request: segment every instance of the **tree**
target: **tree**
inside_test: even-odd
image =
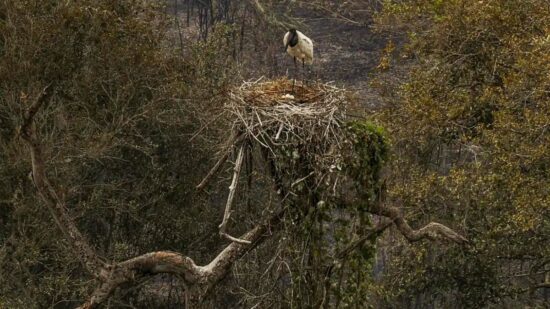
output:
[[[395,152],[389,181],[400,186],[390,186],[389,199],[407,209],[421,222],[427,218],[419,214],[427,213],[459,223],[472,243],[468,251],[460,252],[450,248],[436,251],[428,245],[394,250],[388,267],[382,295],[392,307],[396,303],[421,306],[434,305],[466,307],[479,307],[491,304],[540,305],[549,299],[542,297],[548,279],[548,218],[550,209],[548,131],[549,116],[548,75],[550,71],[548,31],[550,9],[545,1],[387,1],[378,18],[378,28],[383,31],[406,31],[409,41],[403,48],[388,52],[405,60],[408,73],[403,83],[390,85],[382,78],[375,82],[385,94],[386,104],[377,116],[392,136]],[[393,67],[402,68],[395,56]],[[407,276],[393,276],[405,272]]]
[[[5,159],[0,169],[6,189],[2,193],[3,220],[9,224],[0,231],[3,245],[0,252],[2,305],[10,307],[70,307],[93,308],[109,302],[125,301],[143,306],[145,287],[133,297],[131,288],[164,273],[171,274],[184,289],[185,303],[197,303],[226,277],[234,264],[248,252],[267,240],[279,241],[299,230],[299,236],[283,243],[284,263],[297,265],[304,259],[298,273],[278,278],[298,280],[298,287],[278,283],[290,299],[304,305],[365,304],[369,299],[353,295],[365,291],[372,255],[371,240],[393,224],[410,241],[441,238],[464,244],[464,238],[444,225],[432,222],[417,230],[412,229],[398,210],[385,204],[380,176],[387,146],[382,128],[365,121],[348,122],[343,118],[320,127],[314,118],[303,130],[311,140],[297,133],[292,123],[282,132],[277,121],[258,132],[247,130],[246,122],[234,127],[236,118],[220,117],[215,132],[235,128],[246,137],[230,139],[229,149],[239,149],[233,180],[238,181],[245,145],[253,143],[258,134],[291,134],[287,144],[270,141],[247,152],[251,156],[260,153],[265,161],[260,170],[274,187],[263,186],[278,194],[274,204],[280,208],[274,214],[237,227],[244,233],[237,240],[225,232],[231,199],[220,231],[232,242],[208,240],[209,236],[218,234],[215,211],[203,211],[207,199],[192,188],[208,170],[196,167],[201,161],[206,162],[214,142],[191,145],[188,138],[198,130],[203,130],[204,114],[215,114],[228,93],[233,68],[226,43],[232,28],[219,25],[205,41],[191,45],[188,58],[178,56],[165,46],[166,21],[154,5],[133,1],[85,1],[76,3],[51,1],[3,1],[1,7],[0,91],[2,122],[2,155]],[[338,150],[323,140],[327,127],[342,144]],[[323,187],[324,174],[347,185]],[[369,213],[389,218],[369,228]],[[325,98],[346,97],[339,89],[331,89]],[[194,240],[204,247],[199,250],[186,250]],[[344,111],[328,108],[325,116],[331,117]],[[278,239],[272,235],[277,229],[286,232]],[[190,256],[207,261],[201,267]],[[258,114],[246,114],[246,118],[254,122]],[[264,209],[256,208],[251,213],[260,215]],[[281,192],[288,192],[293,198],[281,197]],[[329,157],[335,164],[322,164]],[[353,278],[347,283],[342,284],[342,278]],[[309,285],[317,277],[319,284]]]

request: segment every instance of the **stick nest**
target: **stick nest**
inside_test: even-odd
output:
[[[251,144],[268,149],[272,157],[285,180],[285,186],[290,189],[306,177],[309,182],[314,181],[317,186],[333,177],[324,177],[342,167],[343,152],[350,148],[346,133],[346,111],[352,100],[346,91],[329,83],[316,83],[306,84],[297,82],[292,92],[293,82],[286,78],[272,80],[258,80],[244,83],[230,92],[229,99],[224,107],[233,120],[234,136],[241,136]]]
[[[350,100],[345,90],[330,84],[316,83],[309,85],[297,82],[292,93],[293,82],[286,78],[272,80],[258,80],[244,83],[239,87],[230,92],[230,99],[226,104],[225,109],[230,112],[235,120],[234,128],[244,133],[258,143],[265,147],[279,146],[289,143],[293,144],[322,143],[339,144],[342,136],[340,131],[346,117],[346,110]]]

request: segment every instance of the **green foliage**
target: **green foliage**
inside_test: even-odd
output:
[[[394,86],[388,93],[399,93],[397,97],[387,96],[387,104],[377,117],[394,141],[394,151],[389,198],[414,211],[409,217],[424,222],[419,213],[429,213],[455,223],[473,243],[468,252],[459,252],[452,249],[433,250],[427,245],[394,254],[384,291],[393,295],[389,304],[400,302],[412,306],[417,298],[409,296],[412,288],[417,288],[415,294],[425,296],[431,304],[452,304],[448,294],[457,295],[456,307],[480,307],[492,304],[515,306],[519,304],[541,305],[540,291],[534,287],[548,272],[544,257],[549,255],[546,236],[550,233],[548,219],[550,212],[550,166],[549,135],[550,107],[548,97],[550,66],[550,9],[546,1],[474,1],[391,1],[378,18],[380,29],[391,30],[394,26],[409,33],[409,43],[401,51],[401,56],[410,59],[410,73],[402,84]]]
[[[312,177],[306,177],[312,172],[322,174],[322,169],[311,169],[317,167],[316,162],[322,162],[321,155],[335,155],[332,151],[316,153],[312,145],[302,148],[301,139],[296,141],[295,148],[286,146],[281,149],[275,148],[277,152],[276,159],[279,171],[284,172],[282,182],[293,194],[285,198],[288,207],[292,207],[285,230],[285,240],[279,248],[281,255],[286,257],[293,284],[285,293],[290,293],[290,303],[298,307],[316,307],[321,305],[363,308],[371,304],[373,283],[372,275],[374,259],[376,251],[376,235],[369,239],[342,258],[337,254],[366,233],[372,225],[366,209],[380,191],[380,174],[389,152],[389,144],[383,128],[367,120],[347,122],[346,127],[342,153],[343,159],[341,167],[333,166],[329,168],[333,170],[324,176],[339,175],[341,182],[319,181]],[[359,199],[357,207],[341,207],[333,194],[352,194],[358,190]],[[303,179],[299,187],[292,185],[296,179]],[[333,192],[337,186],[338,193]]]
[[[380,172],[388,156],[389,148],[385,132],[383,128],[369,121],[352,121],[347,126],[349,134],[349,139],[353,146],[353,152],[349,157],[346,163],[346,172],[364,188],[376,187],[380,176]]]

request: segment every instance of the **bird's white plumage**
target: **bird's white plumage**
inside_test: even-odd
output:
[[[302,61],[306,64],[311,65],[313,62],[313,44],[312,40],[299,31],[296,31],[298,38],[298,43],[293,47],[288,44],[287,53],[301,61]],[[283,42],[286,47],[290,37],[290,32],[287,32],[284,37]]]

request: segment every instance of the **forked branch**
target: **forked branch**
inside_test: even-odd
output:
[[[177,275],[183,279],[190,292],[192,300],[198,301],[205,292],[226,276],[232,265],[246,253],[270,237],[280,226],[280,221],[284,214],[284,209],[274,215],[265,222],[258,225],[240,237],[246,244],[234,242],[225,247],[210,263],[204,266],[197,266],[192,259],[177,252],[166,251],[150,252],[109,267],[106,271],[105,280],[93,293],[89,300],[79,307],[79,309],[90,309],[95,308],[106,301],[116,288],[124,284],[132,283],[141,277],[163,273]]]
[[[98,287],[86,302],[78,308],[85,309],[96,308],[107,300],[112,293],[123,284],[135,282],[139,278],[160,273],[168,273],[177,275],[183,278],[190,290],[205,291],[209,289],[225,276],[235,262],[247,252],[271,236],[277,228],[285,210],[280,211],[265,222],[257,225],[238,239],[227,246],[208,264],[204,266],[197,266],[192,259],[177,252],[164,251],[152,252],[118,263],[108,264],[102,261],[78,229],[74,221],[67,212],[64,201],[51,184],[45,171],[45,163],[42,146],[34,125],[34,118],[40,108],[44,106],[52,95],[52,89],[48,85],[38,96],[24,114],[19,133],[29,148],[31,156],[34,183],[38,194],[48,208],[58,227],[78,257],[92,275],[98,279]],[[237,179],[242,165],[244,147],[240,147],[239,153],[235,170],[235,179]],[[229,216],[227,214],[224,221],[226,225]],[[233,196],[227,203],[231,206]],[[230,206],[226,213],[230,215]]]

